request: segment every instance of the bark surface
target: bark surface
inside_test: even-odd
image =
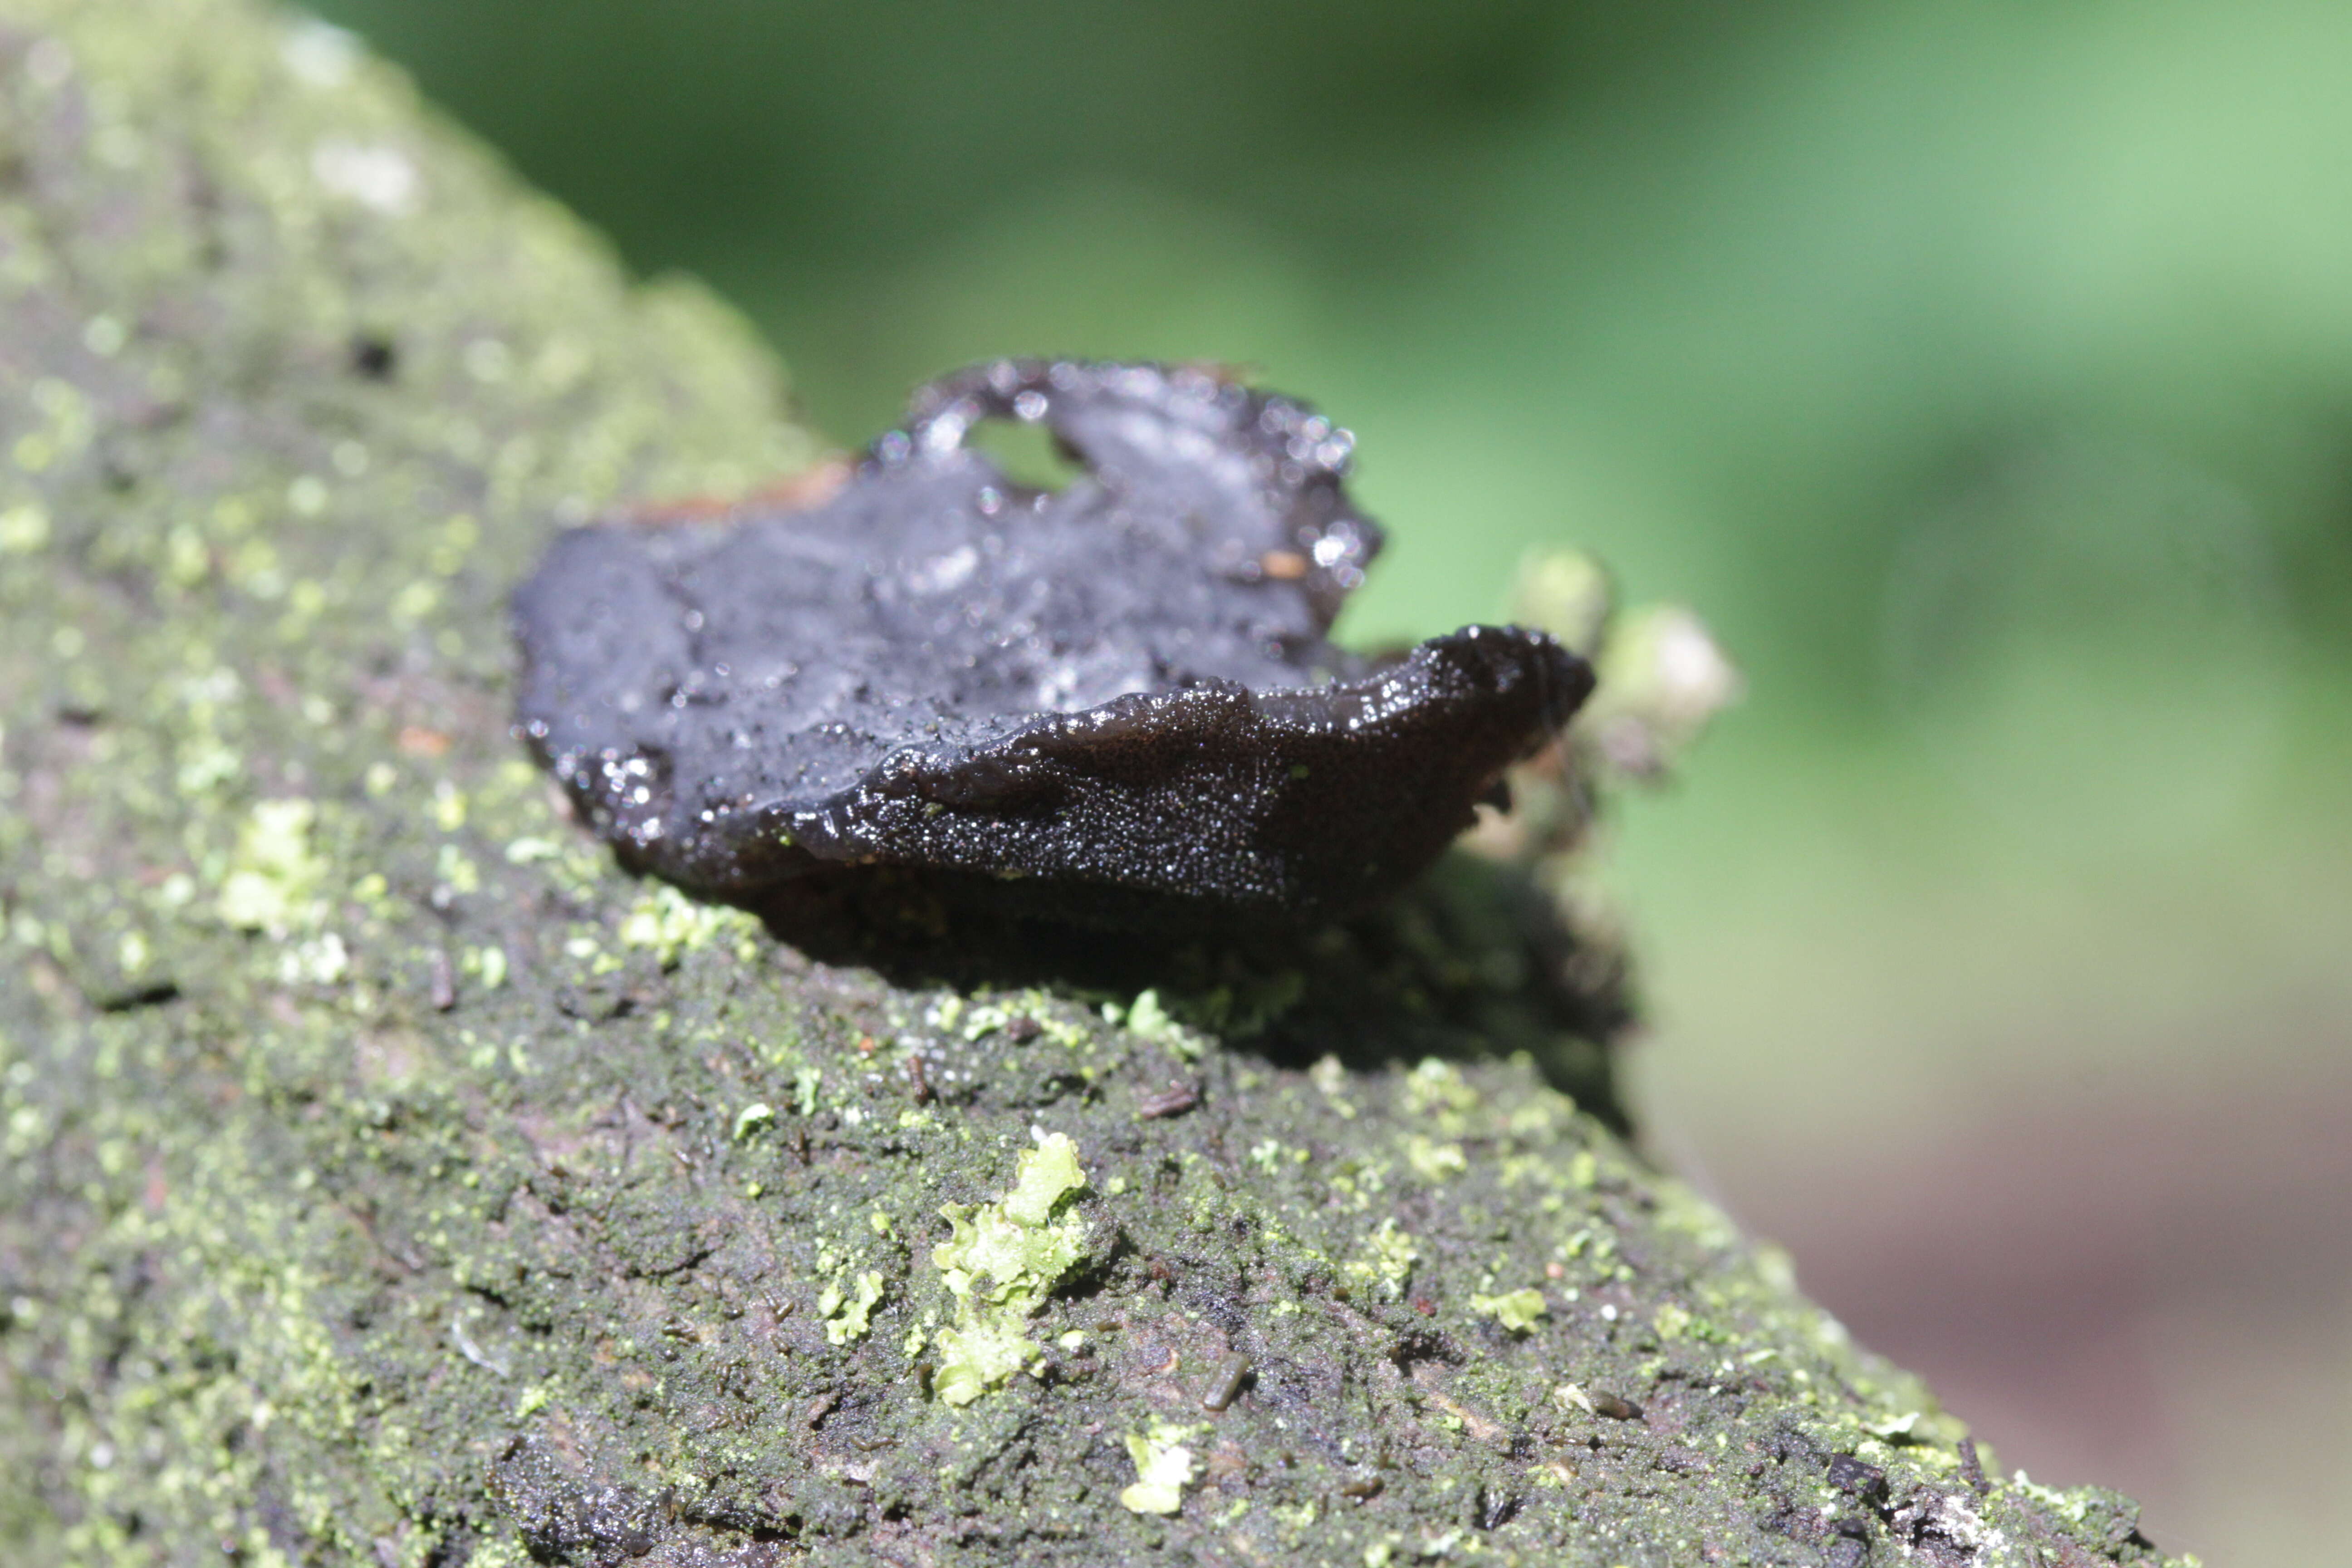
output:
[[[555,530],[629,498],[732,493],[814,460],[773,364],[738,320],[691,285],[630,286],[598,240],[514,182],[339,35],[228,0],[0,0],[0,1536],[20,1563],[295,1564],[1229,1563],[2157,1563],[2124,1499],[1980,1474],[1959,1424],[1796,1293],[1785,1265],[1633,1154],[1610,1129],[1607,967],[1544,929],[1507,878],[1458,864],[1381,919],[1245,955],[1145,945],[1109,954],[940,924],[916,888],[895,912],[817,901],[758,919],[630,878],[576,825],[509,731],[513,660],[504,603]]]

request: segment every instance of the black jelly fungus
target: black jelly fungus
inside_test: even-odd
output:
[[[1109,923],[1204,923],[1242,914],[1343,913],[1374,903],[1430,864],[1514,763],[1567,721],[1591,689],[1591,668],[1550,637],[1515,627],[1469,626],[1379,665],[1330,645],[1324,635],[1382,539],[1343,490],[1352,438],[1307,405],[1192,367],[1004,360],[933,383],[832,498],[809,509],[751,502],[715,521],[607,522],[562,533],[514,602],[524,661],[521,729],[593,825],[634,864],[701,894],[740,899],[827,866],[942,871],[1023,912]],[[1022,488],[965,442],[974,425],[992,417],[1043,424],[1083,467],[1058,492]]]

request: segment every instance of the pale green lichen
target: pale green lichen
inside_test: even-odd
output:
[[[845,1292],[836,1284],[828,1283],[818,1294],[817,1308],[820,1317],[824,1320],[827,1342],[838,1346],[865,1336],[870,1330],[872,1310],[884,1300],[885,1281],[878,1270],[860,1273],[852,1290]]]
[[[992,1388],[1003,1385],[1040,1352],[1040,1348],[1026,1337],[1017,1319],[968,1311],[957,1325],[940,1330],[936,1340],[942,1358],[932,1382],[933,1394],[952,1406],[969,1405]]]
[[[1416,1064],[1407,1078],[1403,1104],[1410,1114],[1432,1116],[1444,1136],[1459,1136],[1467,1130],[1467,1114],[1476,1109],[1481,1101],[1477,1090],[1465,1079],[1457,1064],[1436,1058],[1426,1058]]]
[[[288,984],[331,985],[344,980],[350,970],[350,954],[341,936],[331,931],[286,946],[279,951],[278,972],[281,983]]]
[[[1516,1334],[1527,1334],[1549,1310],[1548,1301],[1540,1289],[1529,1287],[1496,1295],[1473,1294],[1470,1299],[1472,1309],[1478,1313],[1495,1318],[1503,1328]]]
[[[318,816],[316,805],[308,799],[289,798],[257,802],[240,830],[226,876],[222,880],[216,906],[223,921],[238,930],[278,934],[317,923],[325,907],[316,895],[329,869],[327,861],[311,850],[310,835]]]
[[[1138,994],[1124,1015],[1125,1026],[1132,1031],[1148,1038],[1158,1038],[1176,1025],[1173,1018],[1163,1009],[1156,989],[1147,989]]]
[[[938,1334],[942,1359],[931,1383],[934,1394],[951,1405],[966,1405],[1011,1377],[1042,1350],[1028,1340],[1024,1325],[1054,1286],[1085,1255],[1086,1226],[1078,1215],[1055,1211],[1087,1184],[1072,1140],[1061,1133],[1041,1134],[1034,1148],[1023,1152],[1013,1187],[999,1202],[978,1205],[949,1205],[940,1211],[952,1226],[952,1237],[933,1249],[932,1261],[957,1303],[957,1322]]]
[[[755,919],[742,910],[690,900],[667,883],[654,883],[622,921],[617,937],[624,946],[652,950],[661,968],[675,969],[685,954],[725,936],[743,936],[757,929]]]
[[[1071,1010],[1067,1000],[1045,991],[1032,988],[970,1000],[951,994],[936,1000],[925,1021],[937,1029],[951,1030],[967,1041],[979,1041],[1021,1020],[1035,1026],[1040,1037],[1073,1051],[1087,1045],[1091,1037],[1086,1028],[1065,1016]]]
[[[461,974],[478,980],[484,990],[494,991],[505,985],[509,972],[509,962],[503,948],[496,945],[482,945],[465,948],[459,967]]]
[[[1200,1428],[1156,1420],[1146,1432],[1128,1435],[1123,1441],[1135,1467],[1138,1479],[1121,1490],[1118,1500],[1126,1509],[1139,1514],[1170,1515],[1181,1511],[1182,1489],[1193,1479],[1195,1458],[1186,1443]]]
[[[1359,1256],[1348,1260],[1344,1269],[1351,1277],[1372,1285],[1380,1300],[1393,1300],[1402,1296],[1406,1282],[1422,1254],[1412,1237],[1400,1228],[1392,1216],[1383,1218],[1377,1227],[1362,1238]]]
[[[1336,1114],[1351,1121],[1358,1115],[1359,1108],[1344,1090],[1349,1079],[1345,1068],[1337,1056],[1327,1054],[1317,1060],[1309,1069],[1308,1078]]]
[[[1442,1183],[1468,1170],[1468,1160],[1462,1145],[1456,1142],[1438,1142],[1416,1132],[1408,1139],[1406,1149],[1407,1163],[1427,1182]]]
[[[1075,1142],[1065,1134],[1054,1133],[1041,1136],[1036,1148],[1024,1152],[1020,1161],[1014,1187],[1002,1202],[1005,1215],[1024,1226],[1034,1229],[1047,1226],[1049,1216],[1063,1198],[1084,1188],[1087,1180],[1077,1161]],[[1084,1228],[1072,1220],[1071,1237],[1082,1239]]]
[[[1909,1438],[1919,1426],[1924,1412],[1914,1409],[1888,1418],[1865,1423],[1865,1428],[1882,1438]]]
[[[1121,1022],[1131,1032],[1169,1047],[1171,1053],[1186,1059],[1197,1059],[1205,1043],[1167,1011],[1156,988],[1139,992],[1131,1005],[1123,1011],[1110,1004],[1105,1004],[1106,1021]]]

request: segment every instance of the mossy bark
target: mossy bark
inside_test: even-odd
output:
[[[688,284],[631,288],[594,237],[513,182],[337,35],[226,0],[0,0],[0,1537],[22,1563],[1403,1563],[1454,1556],[1541,1563],[2158,1562],[2122,1499],[1977,1475],[1962,1431],[1914,1380],[1860,1352],[1759,1251],[1551,1085],[1606,1095],[1594,1017],[1537,1005],[1493,888],[1463,872],[1392,919],[1378,942],[1209,986],[1175,953],[1152,996],[988,978],[920,985],[811,956],[755,920],[631,879],[576,828],[509,734],[506,595],[555,528],[628,497],[727,494],[812,460],[772,362],[732,315]]]

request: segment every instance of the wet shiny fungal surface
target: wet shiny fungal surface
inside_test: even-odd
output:
[[[564,533],[514,602],[525,661],[520,724],[588,818],[631,862],[699,893],[740,899],[828,866],[940,872],[1010,909],[1093,923],[1205,924],[1241,914],[1342,913],[1374,903],[1429,865],[1513,763],[1568,721],[1592,685],[1584,661],[1542,633],[1468,626],[1377,668],[1324,639],[1382,538],[1343,489],[1352,438],[1305,405],[1184,367],[1003,361],[933,383],[831,500],[806,509],[751,504],[716,521],[657,525],[625,520]],[[1085,471],[1059,492],[1016,486],[966,439],[987,418],[1045,425]]]

